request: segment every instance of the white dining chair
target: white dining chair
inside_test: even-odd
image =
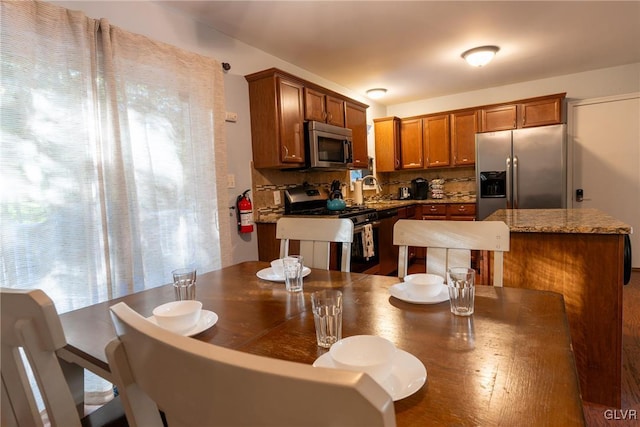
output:
[[[399,247],[398,272],[400,279],[407,275],[409,259],[409,247],[423,247],[427,249],[426,262],[426,272],[446,277],[446,269],[451,266],[471,266],[471,251],[476,250],[493,252],[493,262],[491,269],[493,286],[503,286],[503,253],[509,251],[510,239],[509,227],[502,221],[460,221],[438,220],[398,220],[394,226],[393,243]]]
[[[38,408],[35,395],[27,374],[27,369],[31,369],[46,410],[47,425],[64,427],[81,426],[127,426],[124,410],[118,397],[86,416],[81,417],[55,352],[67,344],[63,328],[54,305],[50,298],[41,290],[27,290],[0,288],[1,328],[1,345],[0,372],[2,381],[1,394],[1,423],[2,427],[25,426],[44,426],[43,417]]]
[[[350,272],[351,254],[351,245],[353,241],[353,223],[350,219],[330,218],[317,218],[283,217],[277,220],[276,229],[276,238],[281,240],[280,247],[280,258],[289,255],[289,244],[291,240],[300,240],[300,253],[304,258],[304,264],[309,267],[328,270],[330,266],[330,242],[342,243],[341,248],[340,270],[344,272]]]
[[[158,408],[162,409],[170,426],[395,426],[395,411],[392,399],[387,392],[365,373],[324,368],[254,355],[221,347],[170,332],[150,322],[122,302],[109,308],[117,337],[107,345],[106,352],[110,368],[114,376],[131,426],[161,427]]]

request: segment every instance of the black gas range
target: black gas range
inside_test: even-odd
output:
[[[348,218],[352,220],[355,226],[358,226],[373,222],[378,219],[376,210],[362,206],[349,206],[342,210],[331,210],[327,208],[328,195],[324,190],[310,185],[304,185],[285,190],[285,215],[308,216],[322,216],[329,217]]]

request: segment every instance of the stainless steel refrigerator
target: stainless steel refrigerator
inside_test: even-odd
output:
[[[531,128],[476,134],[476,151],[477,219],[482,220],[498,209],[566,208],[566,135],[565,124]]]

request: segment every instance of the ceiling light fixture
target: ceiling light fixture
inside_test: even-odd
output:
[[[477,67],[481,67],[488,64],[499,50],[499,46],[484,46],[480,47],[477,47],[466,51],[460,56],[466,60],[468,64]]]
[[[375,88],[366,91],[367,96],[372,99],[379,99],[385,96],[387,89],[383,88]]]

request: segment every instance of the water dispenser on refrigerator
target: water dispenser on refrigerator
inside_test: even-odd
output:
[[[480,198],[506,198],[506,171],[486,171],[484,172],[480,172]]]

